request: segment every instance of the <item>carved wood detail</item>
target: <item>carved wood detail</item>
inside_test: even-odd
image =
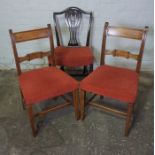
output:
[[[105,53],[107,55],[111,55],[115,57],[115,56],[118,57],[123,57],[129,59],[130,58],[136,60],[138,60],[139,56],[138,54],[133,54],[128,51],[126,51],[114,49],[115,50],[109,51],[111,50],[106,50]]]

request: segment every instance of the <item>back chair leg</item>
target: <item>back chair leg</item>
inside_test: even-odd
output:
[[[86,75],[87,73],[87,66],[84,66],[83,73],[83,75]]]
[[[30,107],[27,107],[29,118],[32,130],[33,136],[34,137],[36,137],[37,133],[36,127],[35,126],[35,122],[33,113],[33,109],[32,106],[28,106]]]
[[[90,74],[93,70],[93,64],[90,64]]]
[[[73,101],[75,114],[76,119],[79,120],[79,113],[78,100],[78,90],[75,90],[73,93]]]
[[[60,69],[64,71],[64,66],[61,66]]]
[[[103,100],[104,98],[104,96],[100,96],[100,100]]]
[[[85,110],[84,106],[85,96],[86,92],[82,90],[80,90],[80,119],[83,120],[84,118],[84,108]]]
[[[130,127],[131,127],[132,122],[131,121],[133,109],[133,104],[128,104],[127,116],[126,119],[125,132],[125,136],[128,136]]]

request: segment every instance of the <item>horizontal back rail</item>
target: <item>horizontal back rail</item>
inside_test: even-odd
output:
[[[141,40],[143,35],[143,30],[139,29],[126,28],[120,27],[109,26],[107,30],[107,35],[112,36],[116,36],[126,38],[134,39]]]
[[[139,56],[138,54],[133,54],[128,51],[126,51],[114,49],[115,50],[106,50],[105,53],[107,55],[111,55],[115,57],[115,56],[118,57],[124,57],[124,58],[138,60]]]
[[[18,62],[20,63],[24,61],[30,61],[37,58],[41,58],[49,56],[51,56],[51,52],[49,51],[44,51],[46,52],[42,51],[37,51],[39,52],[33,52],[21,57],[18,57]]]
[[[47,28],[43,28],[41,29],[31,30],[29,31],[15,32],[14,35],[15,42],[21,42],[33,40],[38,39],[44,38],[48,38],[50,34],[48,29]]]

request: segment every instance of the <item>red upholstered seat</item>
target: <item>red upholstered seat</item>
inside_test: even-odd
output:
[[[60,46],[55,48],[55,52],[56,64],[61,66],[74,67],[85,66],[89,65],[93,63],[93,56],[92,49],[88,47],[64,47]]]
[[[59,96],[77,89],[78,85],[77,81],[72,78],[62,71],[58,69],[55,67],[45,67],[45,68],[33,70],[34,71],[29,71],[21,74],[19,77],[19,81],[21,90],[23,94],[24,98],[26,104],[34,104],[41,101],[52,98],[53,97]]]
[[[88,91],[96,94],[105,96],[122,101],[130,103],[134,103],[135,99],[137,95],[138,78],[138,74],[134,71],[127,69],[120,68],[116,67],[108,66],[109,65],[104,65],[99,67],[83,80],[82,80],[80,84],[80,88],[86,91]]]

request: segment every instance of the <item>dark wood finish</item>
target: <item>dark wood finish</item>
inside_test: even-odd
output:
[[[135,72],[139,73],[140,72],[141,62],[142,60],[145,43],[146,38],[146,34],[148,30],[148,29],[147,25],[144,29],[141,29],[125,28],[119,27],[109,26],[109,24],[110,23],[106,22],[104,27],[102,44],[101,57],[100,65],[104,65],[105,63],[105,56],[107,55],[111,55],[115,57],[121,57],[129,59],[133,59],[137,61],[137,64]],[[82,90],[80,90],[80,105],[81,115],[81,119],[84,119],[84,110],[85,104],[89,103],[89,105],[90,105],[97,108],[107,112],[115,113],[116,114],[122,116],[126,118],[125,131],[125,136],[128,136],[132,121],[131,121],[134,105],[134,103],[126,103],[128,104],[127,111],[122,111],[103,105],[92,102],[91,102],[93,99],[93,95],[92,97],[90,100],[86,101],[84,99],[84,95],[86,92]],[[115,49],[111,51],[106,49],[106,41],[108,36],[120,37],[138,40],[142,42],[141,43],[140,49],[138,54],[133,54],[128,51],[121,50],[119,49]],[[101,95],[97,95],[100,96],[100,100],[102,97]],[[94,95],[95,97],[96,95],[96,94]]]
[[[92,12],[88,12],[76,7],[70,7],[64,10],[65,11],[58,12],[54,12],[53,15],[54,22],[55,26],[56,38],[58,47],[59,46],[64,46],[60,38],[62,38],[60,30],[60,26],[58,20],[58,16],[63,15],[64,15],[66,23],[69,29],[70,33],[70,38],[68,44],[68,46],[79,46],[80,44],[77,39],[78,38],[77,36],[77,32],[80,26],[81,20],[83,15],[86,14],[84,15],[89,15],[90,19],[89,17],[89,23],[87,35],[86,46],[90,46],[91,27],[92,27],[93,16]]]
[[[68,7],[68,8],[60,12],[54,12],[53,14],[53,18],[55,26],[55,30],[56,36],[57,46],[66,46],[63,43],[62,38],[62,34],[58,17],[62,15],[64,15],[65,21],[67,26],[70,33],[70,38],[68,44],[68,46],[72,47],[73,46],[80,46],[80,43],[78,39],[79,37],[78,35],[80,34],[78,30],[79,30],[81,22],[83,15],[88,15],[89,17],[89,22],[87,34],[86,41],[86,46],[91,46],[90,43],[92,27],[93,18],[93,14],[92,12],[88,12],[76,7]],[[84,66],[84,68],[82,76],[85,75],[87,75],[86,71],[88,67],[89,66]],[[93,69],[93,64],[90,64],[90,68],[89,72],[91,72]],[[77,74],[71,74],[69,75],[75,76],[79,76],[78,72]],[[64,66],[61,66],[61,69],[64,70]]]
[[[93,64],[90,64],[90,68],[89,72],[91,73],[93,70]]]
[[[15,32],[15,33],[11,30],[9,30],[10,35],[12,44],[13,51],[15,59],[18,75],[19,77],[22,73],[20,65],[23,61],[30,61],[34,59],[40,58],[47,57],[49,62],[49,66],[54,65],[55,67],[54,50],[53,37],[51,25],[49,24],[48,23],[47,27],[39,29],[32,30],[19,32]],[[72,100],[68,100],[65,96],[64,98],[67,102],[68,103],[59,104],[61,105],[50,106],[39,112],[34,113],[33,110],[33,106],[31,105],[26,105],[24,99],[24,97],[21,90],[20,89],[23,103],[23,108],[25,108],[27,109],[32,131],[34,137],[37,135],[38,131],[39,130],[35,127],[37,126],[35,123],[35,118],[39,116],[43,116],[47,113],[53,111],[58,110],[65,107],[69,106],[73,102],[74,104],[74,106],[76,118],[77,120],[79,117],[78,104],[77,95],[77,91],[76,89],[73,93],[73,101]],[[32,52],[23,56],[18,57],[18,53],[17,49],[16,44],[23,42],[28,41],[39,39],[43,39],[41,38],[48,38],[49,40],[50,51],[40,51]],[[62,97],[61,95],[60,97]]]

